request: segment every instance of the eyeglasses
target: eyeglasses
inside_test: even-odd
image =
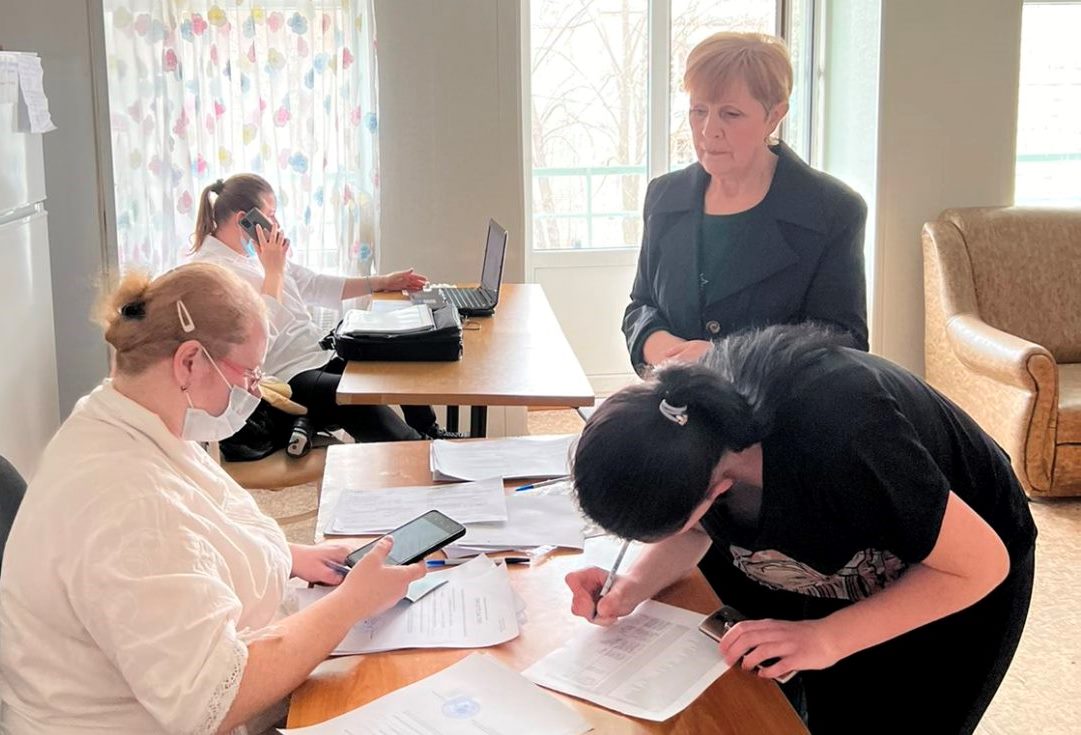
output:
[[[225,365],[242,376],[244,383],[244,388],[250,392],[254,392],[258,387],[264,376],[262,369],[257,367],[253,369],[245,368],[226,358],[219,358],[219,362]]]

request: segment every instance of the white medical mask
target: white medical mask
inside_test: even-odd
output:
[[[186,409],[181,434],[182,439],[200,442],[221,441],[232,436],[240,430],[259,404],[259,399],[246,390],[230,383],[207,351],[200,346],[203,352],[217,373],[230,389],[228,402],[223,412],[217,416],[210,415],[206,410],[195,407],[189,394],[184,391],[190,407]]]

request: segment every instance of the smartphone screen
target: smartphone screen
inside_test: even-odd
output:
[[[394,538],[394,544],[386,563],[399,565],[412,563],[452,542],[465,534],[466,528],[437,510],[432,510],[388,533]],[[375,541],[352,552],[346,559],[346,564],[351,567],[372,549]]]
[[[256,225],[262,226],[265,236],[269,236],[272,226],[260,209],[256,208],[252,208],[241,217],[239,224],[252,239],[258,242],[258,237]]]

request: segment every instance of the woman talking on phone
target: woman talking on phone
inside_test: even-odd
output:
[[[761,590],[751,609],[732,602],[725,585],[714,587],[718,596],[748,617],[723,636],[719,649],[728,661],[773,679],[801,671],[785,690],[797,702],[803,694],[808,725],[812,733],[972,733],[1005,674],[1024,627],[1033,583],[1035,526],[1008,457],[968,416],[916,376],[879,357],[836,345],[836,335],[811,326],[776,326],[728,337],[712,347],[701,364],[670,363],[656,370],[649,380],[616,393],[601,405],[584,427],[574,461],[574,483],[583,512],[615,535],[653,542],[604,597],[599,594],[607,574],[596,567],[569,574],[574,614],[608,625],[692,570],[712,544],[714,559]]]
[[[346,362],[318,345],[325,333],[314,322],[308,307],[319,306],[340,312],[343,300],[365,296],[378,291],[419,290],[428,280],[410,270],[363,277],[348,277],[318,274],[289,260],[289,244],[276,220],[276,197],[268,181],[254,174],[238,174],[205,187],[199,203],[192,258],[196,261],[211,262],[233,271],[263,295],[269,313],[270,339],[266,361],[266,372],[291,385],[294,400],[308,409],[308,415],[317,430],[325,426],[339,426],[358,441],[391,441],[427,438],[456,438],[461,435],[440,428],[431,406],[402,406],[405,422],[388,406],[342,406],[337,403],[336,393]],[[269,231],[259,226],[253,236],[241,226],[241,220],[254,208],[270,224]]]
[[[0,732],[16,735],[69,735],[73,733],[220,733],[248,724],[256,734],[274,723],[276,706],[332,651],[353,624],[389,608],[403,596],[409,583],[424,574],[423,565],[393,566],[382,564],[393,544],[383,540],[343,578],[332,566],[345,560],[345,547],[289,545],[280,529],[198,444],[227,437],[254,407],[267,339],[264,305],[252,288],[224,269],[208,264],[189,264],[154,279],[129,274],[106,301],[100,317],[115,355],[113,376],[80,401],[46,449],[16,517],[5,549],[0,595]],[[278,616],[288,577],[338,586],[320,601],[292,616]]]

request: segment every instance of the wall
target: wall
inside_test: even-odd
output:
[[[7,50],[37,51],[42,59],[45,86],[56,131],[44,135],[47,202],[61,416],[66,416],[75,401],[98,383],[108,370],[108,355],[99,329],[90,322],[89,316],[107,263],[104,226],[105,193],[99,187],[99,160],[108,161],[108,150],[98,151],[94,121],[97,113],[94,103],[91,44],[89,3],[94,0],[35,0],[31,2],[0,0],[0,44]]]
[[[488,217],[496,218],[509,232],[505,281],[523,281],[523,187],[519,74],[520,0],[375,0],[379,74],[381,205],[381,271],[413,266],[436,281],[474,282],[478,280]]]
[[[882,0],[878,131],[876,253],[877,287],[873,307],[872,350],[923,373],[923,300],[920,228],[948,207],[1008,205],[1013,199],[1020,52],[1021,2],[1016,0]]]

